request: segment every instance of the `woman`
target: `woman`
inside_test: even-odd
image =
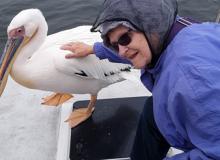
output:
[[[131,159],[140,160],[144,160],[175,159],[175,160],[220,159],[220,109],[219,105],[220,93],[220,25],[212,23],[193,24],[189,21],[176,16],[177,14],[177,4],[175,0],[105,0],[103,8],[91,31],[100,31],[103,39],[103,43],[95,43],[93,47],[82,43],[72,43],[62,46],[63,49],[71,50],[73,53],[66,56],[66,58],[81,57],[94,53],[100,58],[107,58],[115,62],[131,63],[136,68],[141,69],[141,80],[146,87],[152,92],[153,98],[149,98],[145,105],[139,124],[133,149],[131,155]],[[168,158],[166,154],[170,146],[178,148],[185,152]]]

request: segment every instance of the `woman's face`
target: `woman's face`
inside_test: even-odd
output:
[[[135,68],[140,69],[142,69],[146,67],[146,65],[150,63],[152,58],[152,55],[150,50],[146,39],[143,33],[135,31],[130,31],[129,28],[128,28],[124,26],[119,26],[109,32],[108,35],[110,46],[111,44],[118,45],[118,52],[121,57],[125,58],[131,62]],[[121,45],[120,42],[120,37],[122,40],[121,36],[125,37],[125,38],[129,36],[129,37],[131,41],[128,41]],[[130,42],[129,44],[126,43]]]

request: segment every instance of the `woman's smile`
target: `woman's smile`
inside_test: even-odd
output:
[[[138,54],[138,52],[136,52],[127,57],[130,61],[131,60],[135,59]]]

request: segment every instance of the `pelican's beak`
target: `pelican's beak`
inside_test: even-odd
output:
[[[17,54],[15,53],[18,53],[23,43],[25,38],[21,36],[14,38],[9,38],[6,43],[5,48],[2,54],[1,56],[0,54],[0,96],[1,96],[3,92],[7,82],[8,76],[9,74],[15,59],[16,59]]]

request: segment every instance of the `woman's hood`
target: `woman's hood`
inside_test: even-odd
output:
[[[177,12],[177,0],[105,0],[102,10],[100,14],[97,18],[91,30],[92,31],[100,31],[100,27],[101,27],[103,23],[110,21],[127,21],[131,24],[138,30],[144,33],[148,41],[151,50],[153,54],[153,56],[160,55],[165,41],[167,37],[171,27],[175,20]]]

